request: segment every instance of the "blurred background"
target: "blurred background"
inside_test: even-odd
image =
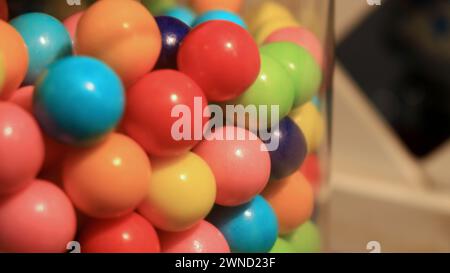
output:
[[[366,252],[367,242],[374,241],[379,243],[382,252],[402,251],[409,252],[450,252],[450,44],[450,0],[383,0],[376,6],[377,1],[351,0],[338,0],[336,4],[336,64],[334,76],[334,88],[331,175],[329,188],[322,192],[320,220],[328,251]]]

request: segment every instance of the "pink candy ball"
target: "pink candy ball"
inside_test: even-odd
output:
[[[230,249],[226,240],[220,231],[214,226],[208,222],[203,220],[191,229],[181,232],[168,232],[160,231],[159,236],[163,253],[229,253]]]
[[[40,129],[36,121],[30,114],[20,107],[10,102],[0,102],[0,196],[13,193],[22,189],[26,186],[36,177],[42,166],[44,159],[44,144]]]
[[[63,22],[63,23],[67,30],[73,42],[74,40],[75,42],[75,36],[77,28],[78,23],[80,19],[84,12],[81,11],[81,12],[76,13],[66,18]]]
[[[0,199],[0,252],[65,252],[67,243],[73,240],[76,232],[76,218],[75,211],[69,199],[62,190],[52,183],[40,180],[34,180],[30,186],[14,195]]]
[[[193,151],[204,159],[208,164],[215,175],[217,187],[216,203],[225,206],[236,206],[247,202],[260,193],[265,187],[268,182],[270,175],[270,157],[268,152],[262,149],[264,146],[263,142],[252,133],[244,129],[231,126],[226,126],[215,130],[211,135],[214,140],[203,140]],[[218,137],[225,137],[227,129],[235,130],[234,140],[219,140]],[[245,140],[237,140],[237,134],[241,134],[245,135]]]
[[[324,55],[323,48],[319,39],[315,35],[314,33],[303,27],[288,27],[286,28],[282,28],[275,31],[268,36],[264,42],[264,44],[275,42],[291,42],[296,44],[308,50],[313,56],[317,62],[322,67],[324,67]]]

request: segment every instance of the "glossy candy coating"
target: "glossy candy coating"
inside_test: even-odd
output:
[[[276,42],[291,42],[303,47],[309,51],[315,59],[317,63],[324,67],[323,53],[324,54],[322,46],[320,40],[310,31],[304,27],[287,27],[285,28],[278,29],[273,32],[265,39],[264,44]]]
[[[236,24],[244,28],[245,29],[247,29],[247,26],[243,19],[238,15],[229,11],[223,10],[210,10],[198,16],[194,22],[194,27],[206,22],[216,20],[222,20],[231,22]]]
[[[304,104],[312,99],[318,91],[320,87],[322,79],[322,73],[319,65],[311,54],[304,48],[289,42],[275,42],[262,46],[260,49],[262,54],[269,55],[278,61],[286,68],[294,83],[296,94],[294,105],[299,106]]]
[[[251,201],[243,205],[235,207],[226,207],[216,206],[208,217],[208,221],[215,225],[224,235],[233,253],[265,253],[271,250],[277,238],[278,228],[276,217],[273,210],[265,199],[261,196],[257,196]]]
[[[270,157],[268,151],[262,151],[263,142],[257,138],[254,134],[244,129],[230,126],[218,128],[208,137],[212,140],[204,140],[194,148],[194,152],[204,159],[211,169],[216,179],[217,189],[216,203],[225,206],[236,206],[248,202],[263,190],[269,180],[270,174]],[[228,140],[225,138],[227,129],[234,132],[234,140]],[[239,133],[245,136],[244,140],[238,140]]]
[[[308,153],[316,152],[322,143],[324,138],[325,130],[325,121],[318,109],[316,105],[312,102],[308,102],[302,106],[297,108],[289,114],[293,121],[297,124],[304,134],[306,140]]]
[[[44,158],[44,145],[42,135],[37,123],[33,117],[27,112],[15,104],[8,102],[0,102],[0,195],[11,194],[20,190],[29,185],[36,176],[42,166]]]
[[[200,25],[192,30],[185,39],[180,48],[178,59],[178,68],[184,73],[192,78],[202,89],[210,101],[219,102],[233,99],[242,94],[256,79],[259,73],[260,67],[260,59],[258,47],[248,32],[241,27],[233,23],[225,21],[211,21]]]
[[[25,77],[28,66],[28,53],[26,45],[20,34],[10,25],[7,22],[0,20],[0,40],[5,42],[0,43],[0,53],[2,53],[4,69],[4,75],[3,86],[0,90],[0,99],[8,99],[12,92],[16,90],[20,85]]]
[[[173,17],[178,19],[187,25],[191,27],[192,27],[194,22],[196,18],[196,14],[190,9],[186,7],[179,6],[168,10],[163,15]]]
[[[147,184],[150,180],[151,174],[151,166],[146,154],[136,142],[124,135],[113,133],[103,142],[91,148],[85,149],[80,149],[69,154],[64,162],[63,171],[63,178],[64,188],[76,207],[84,213],[89,216],[97,218],[106,218],[119,217],[129,213],[135,209],[146,195]]]
[[[296,253],[317,253],[321,251],[321,238],[320,233],[316,225],[313,222],[309,221],[302,225],[294,231],[288,235],[283,237],[287,241],[291,244]]]
[[[62,190],[52,183],[40,180],[33,180],[30,186],[14,195],[0,199],[0,252],[65,252],[67,243],[74,240],[76,229],[76,218],[75,211],[69,199]]]
[[[213,0],[215,1],[207,0],[190,0],[190,3],[198,13],[203,13],[212,10],[226,10],[237,13],[239,12],[243,4],[243,0]]]
[[[278,117],[277,123],[287,115],[291,111],[294,101],[295,92],[293,83],[284,67],[271,57],[263,54],[261,54],[261,68],[257,79],[244,93],[234,100],[227,102],[229,104],[242,105],[245,107],[254,105],[259,109],[262,107],[267,107],[267,116],[265,117],[267,121],[271,121],[271,107],[275,106],[279,107]]]
[[[207,221],[202,220],[202,221],[190,229],[180,232],[167,232],[161,231],[158,233],[160,237],[162,252],[165,253],[229,253],[230,251],[228,244],[222,233],[217,228]]]
[[[50,136],[64,143],[79,145],[87,145],[100,140],[108,133],[113,130],[121,118],[124,110],[124,90],[119,78],[112,69],[96,59],[85,57],[69,57],[52,64],[41,79],[37,82],[33,106],[35,115],[45,132]]]
[[[102,0],[95,3],[85,11],[78,24],[76,35],[75,50],[78,54],[91,56],[99,59],[103,61],[113,68],[121,78],[125,86],[129,86],[142,76],[153,68],[159,56],[161,48],[161,36],[157,24],[152,16],[142,4],[136,1],[122,0]]]
[[[254,11],[247,14],[246,21],[248,22],[250,31],[253,33],[264,24],[267,22],[274,22],[288,18],[289,19],[294,19],[294,18],[290,11],[282,4],[277,1],[265,1],[258,5]]]
[[[162,37],[162,47],[160,55],[156,65],[154,69],[177,69],[177,58],[179,47],[183,40],[190,31],[190,27],[181,21],[175,18],[168,16],[160,16],[156,17],[156,21],[160,30]]]
[[[122,125],[125,132],[142,146],[150,155],[159,156],[173,156],[182,154],[188,151],[202,139],[202,129],[207,121],[207,118],[202,117],[202,113],[195,113],[195,106],[197,103],[202,111],[206,109],[208,103],[203,92],[194,81],[187,76],[175,70],[158,70],[148,74],[143,77],[127,91],[127,102],[126,113]],[[186,110],[191,113],[186,113],[187,121],[191,127],[191,132],[188,134],[190,139],[185,139],[176,140],[172,133],[172,128],[178,128],[177,124],[184,120],[177,115],[172,115],[175,105],[184,105],[182,110]],[[197,136],[194,131],[200,127],[200,136]],[[177,132],[185,132],[182,130],[173,129]]]
[[[122,217],[111,219],[90,219],[83,225],[80,234],[81,253],[155,253],[160,252],[160,245],[157,233],[153,226],[142,216],[134,212]]]
[[[194,153],[189,152],[181,156],[169,158],[152,158],[153,170],[153,175],[147,186],[146,196],[138,211],[151,222],[156,227],[162,230],[176,232],[186,230],[192,227],[205,218],[213,206],[216,194],[216,186],[214,176],[206,162]]]
[[[288,27],[298,27],[300,26],[298,22],[293,18],[289,17],[281,17],[283,18],[278,18],[274,20],[268,21],[262,24],[259,28],[254,31],[254,33],[255,39],[258,45],[263,44],[263,43],[270,34],[279,29],[285,28]]]
[[[27,13],[19,16],[10,21],[10,23],[20,34],[26,43],[28,51],[29,61],[27,73],[23,83],[27,84],[35,84],[37,79],[46,69],[50,65],[58,60],[71,55],[72,53],[72,43],[69,33],[61,22],[52,16],[42,13]]]
[[[314,205],[314,196],[312,187],[308,181],[298,172],[296,172],[290,176],[280,180],[271,182],[267,187],[262,194],[270,204],[274,210],[277,217],[279,228],[279,234],[286,234],[291,232],[311,218]]]
[[[271,131],[270,139],[267,143],[271,142],[274,143],[279,142],[278,148],[273,151],[269,151],[271,159],[271,178],[277,180],[288,176],[298,170],[306,156],[307,150],[305,137],[296,124],[288,117],[285,117],[278,125],[276,129]]]

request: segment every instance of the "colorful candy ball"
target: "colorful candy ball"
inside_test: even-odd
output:
[[[238,15],[232,12],[224,10],[211,10],[204,13],[197,17],[194,23],[194,27],[206,22],[216,20],[222,20],[231,22],[236,24],[244,28],[245,29],[247,29],[247,26],[243,19]]]
[[[123,86],[115,72],[103,63],[95,59],[86,57],[70,57],[61,60],[51,65],[37,83],[34,95],[34,113],[40,124],[48,135],[64,143],[80,145],[85,145],[97,142],[115,128],[122,116],[125,102]]]
[[[265,39],[264,44],[276,42],[291,42],[303,47],[309,51],[315,59],[317,63],[323,67],[324,65],[324,60],[323,56],[324,54],[322,46],[320,40],[316,36],[316,35],[304,27],[285,27],[277,30],[273,32]]]
[[[135,141],[124,135],[113,133],[103,142],[94,147],[86,149],[80,149],[69,154],[64,162],[63,171],[63,178],[64,188],[76,207],[84,213],[89,216],[97,218],[109,218],[122,216],[133,211],[145,197],[147,188],[151,175],[151,166],[146,154]]]
[[[79,20],[80,20],[84,12],[78,12],[66,18],[63,22],[63,23],[69,34],[72,40],[72,43],[74,43],[76,35],[76,32]]]
[[[70,201],[63,191],[52,183],[45,181],[37,180],[33,180],[31,184],[26,188],[18,193],[0,200],[0,252],[62,252],[66,251],[66,244],[74,239],[76,230],[76,218],[75,211]]]
[[[276,22],[280,20],[289,19],[294,19],[294,18],[289,9],[282,4],[277,1],[262,1],[261,4],[257,5],[256,8],[247,14],[246,18],[249,24],[250,32],[254,33],[264,24],[268,22]]]
[[[321,238],[320,233],[316,225],[312,221],[308,221],[302,225],[294,231],[288,235],[283,238],[291,244],[296,253],[317,253],[321,251]]]
[[[217,227],[224,235],[229,245],[232,252],[237,253],[265,253],[271,250],[277,238],[278,228],[276,217],[274,211],[265,199],[260,196],[256,196],[253,200],[246,204],[235,207],[226,207],[216,206],[207,219]]]
[[[155,20],[145,7],[140,3],[136,1],[122,0],[102,0],[95,3],[85,11],[78,24],[75,43],[75,50],[78,54],[91,56],[102,60],[114,69],[124,82],[125,86],[129,86],[142,76],[153,68],[157,61],[161,50],[161,35]]]
[[[278,145],[275,150],[269,151],[271,160],[271,178],[277,180],[289,176],[298,170],[305,158],[307,153],[306,141],[304,135],[296,124],[288,117],[286,117],[270,132],[270,139],[265,143],[277,143]]]
[[[316,152],[318,150],[324,139],[325,133],[325,121],[317,106],[313,102],[309,102],[291,112],[289,115],[293,121],[297,124],[302,131],[304,135],[306,140],[308,153]]]
[[[80,233],[80,238],[81,252],[86,253],[155,253],[160,252],[160,245],[157,233],[153,226],[143,217],[136,213],[132,213],[122,217],[111,219],[89,219],[83,226]]]
[[[314,205],[314,195],[312,187],[308,181],[298,172],[296,172],[288,177],[278,181],[274,181],[269,184],[262,194],[270,204],[274,210],[277,217],[279,229],[279,234],[288,234],[311,218]]]
[[[258,28],[253,32],[257,44],[261,45],[271,34],[272,33],[280,29],[282,29],[288,27],[299,27],[300,25],[297,20],[291,17],[284,17],[280,18],[276,18],[275,20],[268,21],[264,23]]]
[[[294,83],[296,93],[294,105],[299,106],[304,104],[312,99],[319,90],[322,80],[322,73],[319,65],[309,51],[293,43],[287,42],[276,42],[268,44],[261,47],[261,53],[271,56],[282,64],[287,70]]]
[[[196,14],[190,9],[186,7],[178,6],[180,7],[175,7],[168,10],[163,15],[173,17],[181,21],[190,27],[192,27],[196,18]]]
[[[295,251],[292,245],[284,239],[279,237],[278,237],[274,245],[270,251],[270,253],[295,253]]]
[[[226,240],[221,232],[209,222],[202,220],[202,221],[190,229],[180,232],[167,232],[161,231],[159,233],[162,251],[164,253],[229,253],[230,249]]]
[[[156,21],[160,30],[162,37],[162,47],[160,55],[156,65],[154,69],[162,69],[166,68],[171,69],[177,69],[177,58],[179,47],[183,40],[190,31],[190,27],[181,21],[175,18],[168,16],[160,16],[156,17]]]
[[[36,13],[27,13],[19,16],[10,21],[10,23],[20,34],[24,40],[28,50],[29,61],[27,73],[23,83],[28,84],[35,84],[37,79],[46,69],[49,65],[60,59],[72,55],[72,44],[70,36],[63,24],[60,21],[53,17],[44,13]]]
[[[225,10],[237,13],[239,12],[243,4],[243,0],[212,0],[214,1],[208,0],[190,0],[190,3],[198,13],[203,13],[212,10]]]
[[[142,3],[152,14],[157,15],[161,15],[167,11],[171,9],[176,8],[176,0],[141,0]]]
[[[316,194],[319,192],[321,181],[321,172],[319,159],[317,155],[313,153],[312,153],[307,156],[300,169],[300,171],[311,184]]]
[[[265,188],[270,176],[270,157],[268,152],[263,149],[264,145],[262,141],[258,139],[256,135],[244,129],[227,125],[226,127],[217,128],[212,134],[207,136],[208,139],[203,141],[195,147],[194,152],[204,159],[211,168],[216,180],[217,190],[216,203],[225,206],[236,206],[248,202],[261,192]],[[233,139],[226,139],[227,130],[233,133]],[[243,140],[238,139],[238,135],[244,136]]]
[[[174,156],[182,154],[188,151],[202,139],[203,126],[205,125],[208,119],[202,116],[203,112],[207,110],[208,103],[204,94],[195,82],[184,74],[174,70],[157,70],[146,75],[133,85],[127,92],[127,102],[126,113],[122,125],[123,128],[127,134],[138,142],[150,155],[159,156]]]
[[[0,102],[0,195],[10,194],[18,191],[30,184],[32,180],[36,177],[43,163],[44,157],[44,145],[41,133],[37,123],[33,117],[26,111],[12,103],[6,102]]]
[[[278,107],[277,112],[278,119],[274,120],[277,123],[286,116],[291,111],[294,101],[295,92],[293,83],[284,67],[271,57],[261,54],[261,68],[257,79],[244,93],[234,100],[228,102],[229,104],[242,105],[245,107],[252,106],[256,106],[258,110],[258,117],[253,120],[249,116],[249,124],[258,124],[257,122],[262,118],[269,122],[272,122],[272,107]],[[259,117],[260,110],[263,106],[267,111],[265,117]],[[271,127],[269,126],[265,126],[262,122],[258,125],[261,127]]]
[[[26,44],[21,36],[11,25],[4,21],[0,20],[0,39],[3,43],[0,43],[0,52],[3,58],[4,74],[3,86],[0,90],[0,99],[8,99],[12,92],[16,90],[20,85],[25,77],[28,66],[28,53]]]
[[[153,169],[152,179],[148,182],[147,189],[147,194],[143,202],[139,208],[139,212],[151,222],[157,228],[167,231],[177,232],[189,229],[205,218],[213,206],[216,195],[216,187],[214,175],[205,161],[193,153],[189,152],[181,156],[162,159],[152,159]]]
[[[233,23],[225,21],[210,21],[195,28],[188,34],[180,48],[178,59],[178,67],[182,72],[191,77],[194,81],[198,83],[210,101],[219,102],[233,99],[242,94],[257,78],[260,70],[260,59],[258,47],[248,32],[241,27]]]

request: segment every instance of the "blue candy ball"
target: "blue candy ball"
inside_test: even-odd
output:
[[[247,25],[245,24],[244,20],[237,15],[229,11],[221,10],[212,10],[202,14],[198,17],[197,18],[194,23],[194,27],[205,22],[213,20],[223,20],[227,21],[232,22],[239,25],[245,29],[247,29]]]
[[[173,17],[165,16],[156,17],[156,21],[160,30],[162,37],[162,47],[160,55],[155,68],[158,69],[177,69],[177,57],[178,51],[180,44],[189,32],[190,31],[190,27],[181,21]]]
[[[41,126],[48,135],[64,143],[75,145],[88,145],[99,141],[108,133],[114,129],[119,122],[124,112],[125,97],[122,83],[114,71],[101,61],[87,57],[67,57],[51,65],[37,81],[36,88],[33,99],[33,109],[36,117]]]
[[[292,174],[298,170],[302,164],[307,154],[307,147],[306,140],[301,130],[290,117],[286,117],[280,121],[277,128],[273,128],[269,140],[265,143],[278,143],[278,147],[272,151],[269,151],[271,162],[271,178],[276,180],[284,178]]]
[[[196,14],[191,10],[189,8],[183,7],[177,7],[167,11],[164,15],[176,18],[183,22],[191,28],[196,18]]]
[[[28,50],[29,62],[27,73],[24,82],[26,85],[34,84],[39,75],[47,68],[47,66],[64,57],[72,55],[72,42],[69,34],[63,24],[55,18],[49,15],[42,13],[28,13],[19,16],[9,22],[20,34],[24,40]]]
[[[267,201],[262,196],[256,196],[253,200],[246,204],[234,207],[228,207],[216,206],[207,218],[212,223],[222,232],[228,243],[232,252],[237,253],[264,253],[269,252],[275,243],[278,233],[278,225],[275,213]]]

